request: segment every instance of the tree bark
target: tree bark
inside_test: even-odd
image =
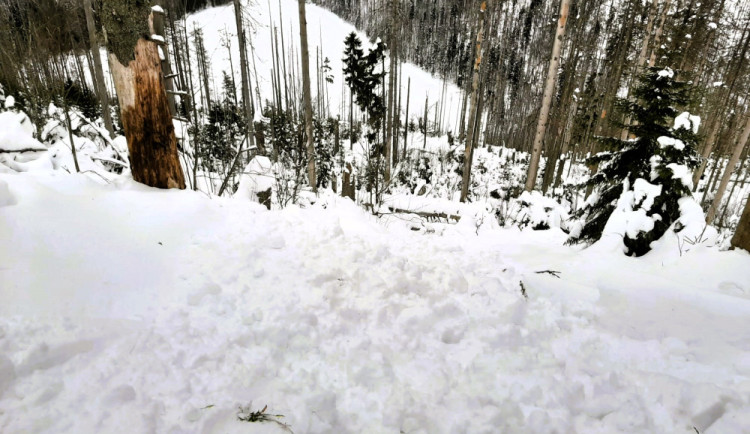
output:
[[[706,218],[706,223],[710,225],[713,221],[720,206],[723,195],[729,182],[731,176],[738,162],[750,135],[750,116],[748,116],[746,123],[741,136],[736,144],[732,155],[725,169],[721,180],[711,205],[710,206]]]
[[[303,100],[305,116],[305,127],[306,139],[308,179],[313,191],[317,192],[314,155],[313,134],[313,118],[310,88],[309,59],[305,5],[305,0],[298,0],[300,29],[301,52],[303,87]]]
[[[139,39],[135,48],[135,59],[126,66],[122,65],[113,53],[109,54],[110,69],[113,75],[121,112],[121,118],[125,132],[129,150],[132,175],[135,180],[152,187],[185,189],[185,182],[177,151],[176,138],[168,104],[161,68],[161,62],[156,44],[144,39]]]
[[[473,152],[473,144],[475,128],[475,124],[477,116],[476,110],[477,106],[477,95],[479,84],[479,73],[482,55],[481,46],[483,40],[484,26],[486,15],[486,1],[483,1],[480,8],[480,14],[478,15],[479,23],[479,28],[476,39],[475,54],[475,59],[473,69],[472,91],[471,95],[469,112],[468,131],[465,148],[464,162],[462,182],[462,188],[460,198],[460,202],[465,202],[467,198],[470,180]]]
[[[245,114],[246,130],[246,136],[249,149],[256,147],[254,124],[253,108],[251,102],[249,76],[249,67],[246,54],[246,43],[244,29],[242,22],[242,9],[240,4],[240,0],[234,0],[234,5],[237,31],[240,54],[240,63],[242,84],[243,106]],[[262,149],[262,144],[257,147],[260,154],[265,154],[265,149]]]
[[[85,13],[93,62],[95,76],[94,79],[97,93],[100,101],[103,121],[108,132],[109,132],[110,138],[114,138],[114,130],[109,107],[107,91],[105,83],[100,53],[100,49],[94,23],[91,0],[83,0],[84,9]]]
[[[525,190],[531,192],[535,185],[539,163],[542,151],[543,140],[545,133],[549,115],[549,111],[554,90],[559,62],[560,53],[568,15],[570,0],[562,0],[561,3],[559,20],[548,71],[541,109],[538,122],[526,181]]]
[[[731,241],[732,247],[739,248],[750,251],[750,197],[746,200],[746,204],[734,235]]]
[[[405,161],[406,159],[408,131],[409,125],[409,112],[410,90],[410,83],[411,79],[409,76],[407,83],[407,91],[406,106],[404,128],[404,141],[402,151],[402,160]]]

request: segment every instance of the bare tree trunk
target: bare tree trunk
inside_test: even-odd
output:
[[[655,33],[654,38],[654,44],[649,61],[649,67],[653,67],[655,65],[656,57],[656,53],[659,48],[660,39],[663,32],[663,28],[665,23],[667,13],[670,6],[671,0],[666,0],[660,19],[660,24]]]
[[[424,111],[424,117],[423,119],[424,125],[423,149],[426,149],[426,145],[428,129],[428,94],[426,94],[425,104]]]
[[[160,37],[151,39],[159,45],[160,49],[161,68],[164,79],[164,83],[170,112],[173,118],[177,114],[174,96],[176,92],[174,91],[173,80],[175,76],[172,73],[169,57],[169,53],[165,35],[164,17],[165,13],[161,8],[162,4],[162,0],[157,0],[153,3],[160,8],[156,9],[152,8],[149,17],[149,26],[151,34]]]
[[[307,156],[308,178],[310,184],[314,192],[317,192],[313,138],[313,118],[310,88],[309,57],[307,35],[307,28],[305,8],[305,0],[298,0],[299,12],[302,69],[304,110],[305,114],[305,127],[307,146]]]
[[[411,79],[409,76],[407,83],[407,91],[406,106],[404,128],[404,140],[402,152],[402,161],[406,161],[408,131],[409,125],[409,112],[410,90],[410,85]]]
[[[251,98],[249,78],[249,66],[247,60],[245,35],[242,17],[242,9],[240,4],[240,0],[234,0],[234,4],[237,32],[240,53],[243,105],[245,114],[246,128],[245,133],[250,150],[256,146],[255,138],[253,108],[251,102]],[[259,153],[266,154],[261,144],[258,148]]]
[[[110,69],[113,75],[121,112],[121,118],[126,135],[130,155],[131,171],[135,180],[149,186],[161,188],[185,188],[185,181],[178,157],[176,140],[161,69],[161,62],[156,44],[140,38],[135,48],[135,60],[129,62],[128,67],[122,65],[112,52],[109,56]]]
[[[559,20],[552,51],[543,98],[542,105],[538,121],[527,177],[525,188],[526,191],[532,191],[535,185],[542,148],[543,142],[549,115],[549,111],[554,90],[559,62],[560,53],[568,15],[570,0],[562,0],[561,3]]]
[[[731,242],[732,247],[744,249],[750,251],[750,197],[746,201],[745,207]]]
[[[471,95],[469,112],[468,131],[465,148],[464,162],[462,182],[462,188],[460,198],[460,202],[465,202],[467,198],[470,180],[473,152],[473,143],[475,131],[475,124],[477,117],[476,109],[477,107],[477,94],[479,86],[479,73],[481,61],[481,45],[483,40],[484,26],[486,15],[486,1],[483,1],[480,8],[480,14],[478,15],[479,23],[479,28],[476,39],[475,58],[473,69],[472,91]]]
[[[109,107],[107,91],[105,83],[100,54],[100,49],[94,23],[91,0],[83,0],[89,38],[91,49],[91,56],[93,60],[94,71],[95,75],[94,80],[96,86],[96,90],[100,101],[103,120],[106,128],[109,133],[110,138],[114,137],[114,130]]]
[[[68,134],[71,147],[74,164],[76,172],[80,172],[80,169],[77,157],[77,152],[72,132],[72,127],[69,112],[69,107],[67,103],[67,95],[62,98],[63,106]]]
[[[706,219],[706,224],[712,224],[721,203],[722,198],[731,176],[738,162],[750,135],[750,116],[748,116],[746,123],[741,136],[735,145],[733,153],[726,167],[718,188],[716,192],[707,214]]]
[[[384,180],[386,185],[390,182],[393,150],[392,141],[392,134],[393,112],[395,104],[394,98],[396,58],[395,55],[395,36],[396,6],[395,1],[391,0],[391,18],[390,23],[389,52],[389,75],[388,96],[386,118],[385,129],[386,127],[385,148],[385,169]]]

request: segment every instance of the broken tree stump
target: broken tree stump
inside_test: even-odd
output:
[[[130,166],[134,180],[152,187],[185,189],[185,182],[177,151],[177,142],[162,74],[161,61],[156,43],[140,38],[135,46],[135,59],[129,62],[127,67],[121,64],[114,53],[109,53],[109,61],[119,102],[122,122],[124,128],[130,155]]]

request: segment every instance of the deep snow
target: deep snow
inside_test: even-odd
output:
[[[455,225],[436,225],[430,234],[412,232],[400,219],[377,220],[346,200],[323,195],[312,208],[271,211],[242,199],[206,198],[201,192],[152,190],[121,177],[104,186],[82,175],[37,172],[0,176],[0,195],[0,288],[0,430],[4,432],[283,432],[282,426],[237,421],[238,405],[282,415],[293,432],[691,432],[694,426],[703,433],[747,432],[750,422],[750,253],[699,247],[684,254],[629,258],[600,246],[581,251],[563,245],[563,232],[500,229],[465,219]],[[560,278],[537,272],[559,270]],[[529,299],[521,296],[521,281]]]

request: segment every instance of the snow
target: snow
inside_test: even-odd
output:
[[[250,33],[254,50],[247,49],[255,56],[255,67],[251,65],[253,84],[257,70],[258,86],[262,100],[273,101],[271,71],[273,59],[270,22],[279,29],[283,24],[285,49],[299,52],[299,32],[296,0],[282,0],[278,2],[242,2],[246,14],[253,17],[254,30]],[[322,59],[329,58],[333,83],[327,85],[326,91],[332,115],[339,112],[339,104],[348,104],[348,87],[345,95],[341,95],[343,80],[343,65],[344,39],[350,32],[356,32],[363,43],[363,48],[366,52],[380,40],[370,40],[367,35],[329,11],[313,4],[308,4],[306,8],[308,40],[311,57],[311,79],[315,81],[315,51],[322,48]],[[236,35],[234,9],[231,2],[226,5],[202,10],[186,17],[188,32],[197,26],[203,30],[205,47],[208,54],[211,70],[212,94],[221,93],[222,73],[231,71],[227,50],[223,45],[221,34],[225,28],[225,23],[232,23],[227,26],[229,32]],[[411,77],[410,116],[414,119],[422,115],[425,96],[429,96],[430,121],[435,118],[436,102],[442,94],[443,82],[415,65],[405,62],[402,69],[401,84],[403,89],[402,114],[405,114],[407,82]],[[443,125],[454,132],[458,130],[461,90],[449,81],[446,85]],[[240,57],[236,38],[230,38],[232,54],[235,61]],[[236,82],[240,83],[239,68],[235,67]],[[317,91],[313,85],[313,99],[318,98]],[[194,71],[194,82],[198,82],[197,71]],[[257,116],[261,116],[262,110],[257,109]],[[257,104],[262,103],[255,98]]]
[[[266,191],[272,188],[275,183],[275,179],[272,168],[272,164],[269,158],[264,156],[255,156],[248,164],[242,172],[238,189],[235,193],[234,197],[248,198],[257,201],[257,193]]]
[[[672,137],[664,136],[660,136],[657,140],[661,148],[669,147],[673,147],[677,150],[684,150],[685,144],[680,140]]]
[[[164,38],[161,35],[153,34],[152,33],[151,38],[152,40],[160,42],[165,42]]]
[[[692,176],[692,172],[685,164],[670,163],[666,167],[670,169],[673,173],[672,179],[679,179],[681,183],[689,189],[692,189],[693,185]]]
[[[15,105],[15,99],[12,95],[6,97],[4,103],[4,108],[7,109],[12,109]]]
[[[651,208],[656,197],[661,194],[662,186],[650,183],[642,178],[637,178],[633,184],[633,189],[626,185],[621,196],[618,200],[616,207],[604,228],[602,238],[598,243],[608,246],[613,249],[625,249],[621,239],[626,235],[631,238],[635,238],[640,232],[647,232],[653,229],[655,221],[662,217],[657,213],[648,216],[647,213]]]
[[[7,112],[0,112],[0,150],[7,151],[16,151],[30,149],[43,151],[47,148],[37,140],[33,138],[32,134],[34,128],[28,116],[21,112],[5,111]]]
[[[681,128],[692,130],[694,134],[697,134],[700,126],[701,120],[700,116],[692,115],[688,112],[682,112],[675,118],[674,123],[673,129],[677,130]]]
[[[708,25],[709,28],[711,29],[715,29],[719,26],[714,22],[710,22]]]
[[[672,78],[674,77],[674,73],[672,69],[667,67],[668,68],[663,69],[658,72],[658,76],[661,78]]]
[[[159,13],[164,14],[164,9],[159,5],[155,5],[151,7],[151,10],[156,13]]]
[[[8,432],[284,432],[279,424],[251,424],[236,420],[239,406],[281,414],[294,432],[674,432],[696,428],[705,433],[746,431],[750,424],[750,330],[745,326],[750,310],[750,253],[697,247],[678,255],[640,258],[563,246],[564,232],[489,228],[478,235],[467,227],[447,225],[441,234],[418,234],[393,221],[386,225],[346,200],[323,194],[313,208],[270,211],[243,199],[209,199],[199,192],[149,189],[122,177],[105,186],[83,176],[54,172],[0,175],[18,203],[0,208],[0,243],[15,249],[0,249],[0,409],[0,430]],[[560,270],[560,279],[536,271]]]

